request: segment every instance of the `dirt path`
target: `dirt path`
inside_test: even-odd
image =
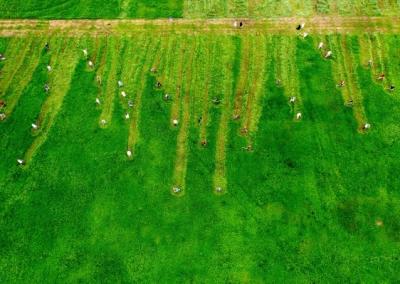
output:
[[[265,19],[241,19],[245,26],[241,29],[233,27],[234,19],[178,19],[170,20],[166,19],[150,20],[135,19],[129,20],[51,20],[47,21],[43,20],[0,20],[0,36],[9,36],[46,33],[63,32],[72,36],[84,34],[131,34],[141,32],[159,32],[163,33],[172,31],[178,33],[196,34],[201,32],[234,34],[239,33],[286,33],[293,34],[297,32],[295,26],[299,23],[306,23],[305,30],[309,32],[319,33],[334,32],[345,33],[343,32],[356,33],[369,31],[392,32],[400,32],[400,17],[342,17],[336,16],[322,17],[321,16],[308,18],[296,17],[284,17]]]

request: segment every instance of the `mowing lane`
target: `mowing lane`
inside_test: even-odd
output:
[[[193,70],[193,60],[196,56],[198,49],[198,40],[191,38],[185,42],[185,49],[181,52],[184,52],[182,60],[183,62],[179,75],[178,91],[179,95],[174,101],[172,106],[171,113],[173,120],[178,120],[178,124],[173,127],[179,126],[178,134],[177,138],[176,155],[174,163],[173,183],[171,187],[171,193],[177,196],[183,196],[186,191],[186,177],[187,167],[189,126],[191,117],[190,114],[191,88],[193,76],[192,74]],[[190,50],[186,50],[187,47]]]
[[[140,138],[140,133],[138,128],[140,124],[141,117],[140,116],[141,106],[141,102],[143,94],[143,91],[147,82],[147,76],[156,58],[160,48],[160,40],[154,41],[151,40],[148,44],[150,47],[143,49],[145,52],[142,58],[142,64],[138,64],[135,76],[137,75],[136,84],[136,94],[134,103],[134,107],[132,113],[132,119],[130,125],[128,141],[128,150],[132,151],[132,155],[134,156],[134,149],[136,144]]]
[[[62,106],[64,97],[68,91],[76,65],[78,61],[77,46],[77,41],[74,39],[67,39],[63,47],[61,47],[61,51],[52,61],[54,67],[49,81],[51,88],[51,93],[43,104],[35,124],[39,126],[39,130],[33,130],[33,133],[36,137],[32,144],[27,150],[24,157],[24,159],[28,164],[34,155],[46,140],[49,132]]]

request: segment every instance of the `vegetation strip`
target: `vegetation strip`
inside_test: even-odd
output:
[[[190,45],[190,51],[187,52],[188,57],[181,69],[180,76],[180,82],[183,82],[183,77],[185,77],[185,85],[179,85],[181,91],[184,95],[180,100],[182,104],[182,120],[180,124],[177,140],[177,146],[173,179],[172,194],[180,196],[186,192],[186,178],[188,154],[188,145],[189,125],[191,116],[190,115],[190,108],[191,90],[193,67],[193,61],[199,45],[195,41],[194,46]],[[179,191],[175,190],[179,187]]]
[[[226,41],[226,45],[224,45],[224,51],[221,57],[223,64],[222,63],[224,78],[222,88],[223,97],[222,110],[218,128],[215,155],[215,168],[213,180],[213,192],[218,195],[226,193],[228,189],[227,175],[226,170],[226,148],[229,135],[229,123],[232,112],[232,88],[233,72],[229,67],[229,63],[232,60],[234,47],[231,41]]]
[[[76,48],[76,41],[71,39],[65,44],[59,56],[63,60],[58,60],[54,68],[52,76],[52,83],[51,94],[43,104],[42,108],[37,120],[37,124],[40,128],[38,133],[35,133],[36,137],[32,144],[26,152],[25,155],[25,161],[29,164],[34,155],[46,140],[49,132],[62,106],[64,97],[67,94],[78,59]]]

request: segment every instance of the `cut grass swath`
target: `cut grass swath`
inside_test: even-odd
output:
[[[182,106],[182,120],[180,124],[177,140],[177,145],[175,163],[173,177],[173,186],[171,189],[171,193],[177,196],[181,196],[185,194],[186,190],[186,178],[188,154],[188,141],[190,117],[190,106],[191,92],[190,94],[192,79],[193,60],[197,52],[198,46],[196,42],[192,48],[193,42],[188,42],[190,49],[186,54],[185,64],[182,68],[180,74],[181,77],[180,82],[182,82],[181,91],[183,95],[180,99]],[[174,192],[173,188],[178,187],[180,192]]]
[[[6,55],[7,59],[5,65],[2,69],[0,80],[0,97],[3,97],[13,80],[13,79],[23,64],[26,56],[32,46],[34,42],[32,37],[24,37],[22,38],[13,38],[8,45],[7,50],[11,50]]]
[[[102,111],[99,119],[99,123],[100,127],[104,128],[111,123],[114,106],[114,98],[117,91],[117,83],[118,81],[117,76],[118,60],[120,53],[121,44],[120,40],[114,37],[109,37],[107,47],[107,62],[106,73],[105,77],[107,81],[105,83],[103,80],[103,87],[104,95],[101,96],[101,107]]]
[[[233,95],[232,88],[233,73],[230,64],[232,64],[234,56],[234,45],[230,38],[224,38],[223,44],[224,48],[221,55],[222,65],[222,73],[224,77],[222,84],[223,101],[222,102],[222,112],[220,118],[216,141],[215,160],[215,170],[213,180],[213,192],[218,195],[226,193],[228,189],[227,187],[226,158],[226,150],[227,140],[229,136],[229,123],[232,110]]]
[[[73,39],[68,39],[68,42],[64,46],[59,56],[63,60],[58,60],[52,72],[52,80],[51,78],[52,86],[51,93],[43,104],[42,108],[37,120],[37,124],[40,126],[39,131],[34,134],[37,136],[25,154],[25,160],[28,164],[35,154],[46,140],[49,132],[56,118],[58,113],[62,106],[64,97],[67,93],[69,89],[74,71],[79,58],[76,49],[76,41]]]
[[[139,129],[140,121],[140,111],[141,107],[142,93],[145,87],[146,82],[146,78],[151,67],[156,57],[156,53],[160,46],[160,39],[155,42],[151,42],[151,47],[146,49],[146,53],[144,57],[143,56],[144,61],[142,66],[138,66],[137,74],[139,79],[136,91],[136,96],[134,106],[132,113],[132,118],[129,131],[128,144],[128,149],[132,152],[132,156],[134,156],[135,150],[135,146],[139,138],[140,133]]]
[[[18,102],[21,95],[22,95],[23,91],[30,81],[32,77],[33,73],[37,67],[39,63],[43,45],[46,39],[40,38],[34,40],[31,46],[29,51],[29,55],[25,56],[23,62],[18,71],[13,78],[6,92],[5,98],[7,102],[7,106],[5,110],[6,115],[8,118],[13,111]]]
[[[331,36],[328,38],[331,49],[335,52],[335,58],[332,65],[333,70],[332,73],[334,74],[336,83],[344,79],[345,85],[341,89],[344,101],[347,106],[352,107],[354,116],[357,122],[359,131],[367,121],[365,112],[362,101],[362,96],[356,72],[357,66],[353,55],[348,45],[349,38],[338,35],[336,36]]]
[[[275,72],[276,76],[277,84],[281,85],[284,89],[284,93],[290,105],[292,111],[293,119],[298,121],[297,115],[302,112],[302,99],[299,90],[299,76],[297,72],[296,63],[296,38],[291,36],[278,36],[274,38],[275,40],[275,63],[276,67]],[[290,102],[291,98],[295,98],[294,102]]]

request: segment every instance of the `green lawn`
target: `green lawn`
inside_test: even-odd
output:
[[[333,35],[301,39],[291,36],[222,35],[217,37],[183,35],[155,36],[72,38],[55,35],[50,38],[50,52],[41,51],[37,62],[34,51],[44,39],[32,37],[0,39],[0,53],[5,53],[7,60],[1,63],[0,99],[15,103],[15,107],[2,110],[9,116],[0,125],[0,277],[1,283],[20,282],[198,282],[205,283],[304,282],[395,282],[399,280],[400,226],[400,181],[398,177],[400,162],[400,115],[399,92],[387,92],[386,85],[400,81],[399,36],[374,34],[355,36]],[[336,88],[336,70],[344,70],[354,101],[352,109],[344,106],[347,89]],[[333,60],[325,60],[316,47],[320,39],[331,45],[334,55]],[[87,47],[96,70],[89,68],[80,49]],[[386,83],[377,82],[375,72],[387,73]],[[374,68],[367,67],[365,61],[373,49]],[[173,186],[182,186],[183,194],[174,195],[171,190]],[[367,120],[373,126],[367,132],[359,129]],[[16,158],[25,158],[27,166],[16,166]],[[42,89],[47,81],[52,90],[47,95]],[[133,151],[132,161],[126,157],[127,146]],[[291,95],[298,97],[295,106],[288,103]],[[33,132],[30,125],[37,121],[40,129]],[[216,96],[223,101],[218,106],[211,102]],[[172,118],[179,118],[178,128],[171,125]],[[162,95],[171,93],[172,100],[165,102]],[[122,77],[125,87],[118,89],[117,82]],[[163,83],[162,89],[154,88],[157,79]],[[339,51],[347,56],[347,62],[339,59]],[[254,147],[252,152],[241,149],[250,144]],[[223,195],[214,190],[217,186],[223,186]],[[153,65],[158,69],[156,75],[149,72]],[[240,113],[240,120],[231,119],[234,113]],[[208,141],[207,148],[199,144],[204,138]],[[297,111],[303,113],[301,121],[296,120]],[[54,70],[48,74],[46,67],[50,63]],[[134,108],[128,108],[128,99],[134,102]],[[122,88],[127,94],[126,99],[120,95]],[[100,107],[95,104],[96,97],[101,99]],[[130,120],[123,118],[128,111]],[[100,124],[105,116],[107,124]]]

